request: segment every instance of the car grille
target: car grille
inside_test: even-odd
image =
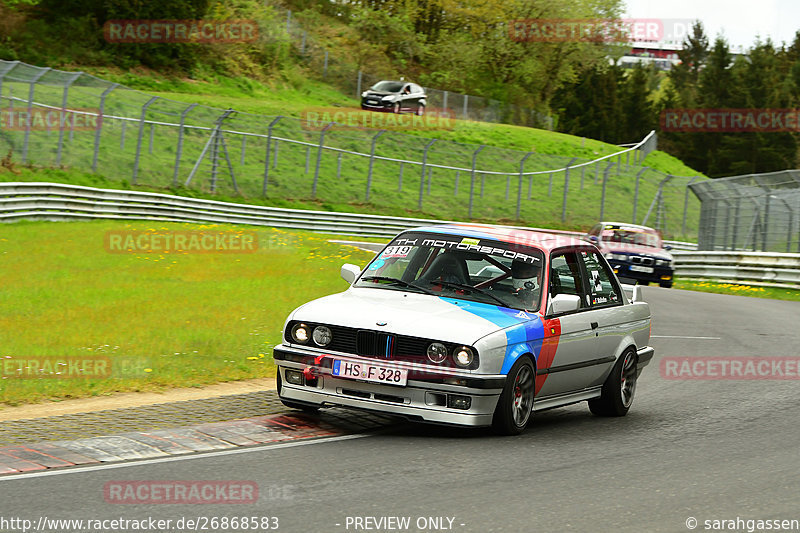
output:
[[[651,265],[654,263],[654,259],[650,257],[640,256],[630,256],[630,259],[631,263],[636,264],[647,265]]]
[[[426,354],[428,346],[433,342],[442,342],[433,340],[407,336],[397,335],[381,331],[368,330],[332,325],[328,325],[331,330],[333,339],[326,348],[332,351],[385,360],[397,360],[430,364]],[[288,324],[285,334],[286,342],[292,342],[290,332],[296,321],[292,321]],[[443,342],[449,354],[459,345]],[[445,365],[452,366],[449,356]]]

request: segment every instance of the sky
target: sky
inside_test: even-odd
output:
[[[769,36],[777,46],[782,42],[789,44],[793,41],[796,30],[800,30],[800,0],[624,0],[628,7],[627,17],[637,19],[701,19],[711,44],[720,33],[727,39],[732,48],[742,47],[747,48],[752,47],[757,35],[764,41]]]

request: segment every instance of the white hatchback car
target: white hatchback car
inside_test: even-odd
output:
[[[398,235],[363,269],[345,264],[341,276],[352,285],[344,292],[314,300],[294,310],[286,321],[282,344],[275,348],[279,396],[286,406],[309,410],[337,406],[374,410],[399,415],[415,421],[472,426],[492,426],[501,434],[518,434],[526,427],[532,412],[587,400],[595,415],[625,416],[632,403],[639,374],[655,353],[649,345],[651,312],[638,287],[622,286],[595,245],[573,238],[493,226],[447,225],[407,230]]]

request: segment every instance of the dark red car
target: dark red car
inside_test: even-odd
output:
[[[669,251],[671,246],[664,246],[660,233],[655,229],[641,225],[612,222],[600,222],[589,231],[587,238],[600,249],[622,282],[634,282],[642,284],[656,282],[662,287],[670,288],[673,283],[673,256]]]

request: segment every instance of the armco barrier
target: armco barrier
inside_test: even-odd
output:
[[[391,238],[403,229],[426,225],[447,224],[453,221],[279,208],[217,201],[138,191],[106,189],[55,183],[33,182],[0,182],[0,221],[9,222],[25,219],[53,220],[90,219],[128,219],[245,224],[314,231],[334,234]],[[581,236],[581,232],[514,226],[506,226],[569,236]],[[677,249],[692,249],[696,244],[676,241],[664,241]]]
[[[800,254],[736,251],[710,251],[694,252],[674,251],[676,275],[686,278],[693,278],[723,280],[734,282],[768,284],[787,284],[800,287]]]

